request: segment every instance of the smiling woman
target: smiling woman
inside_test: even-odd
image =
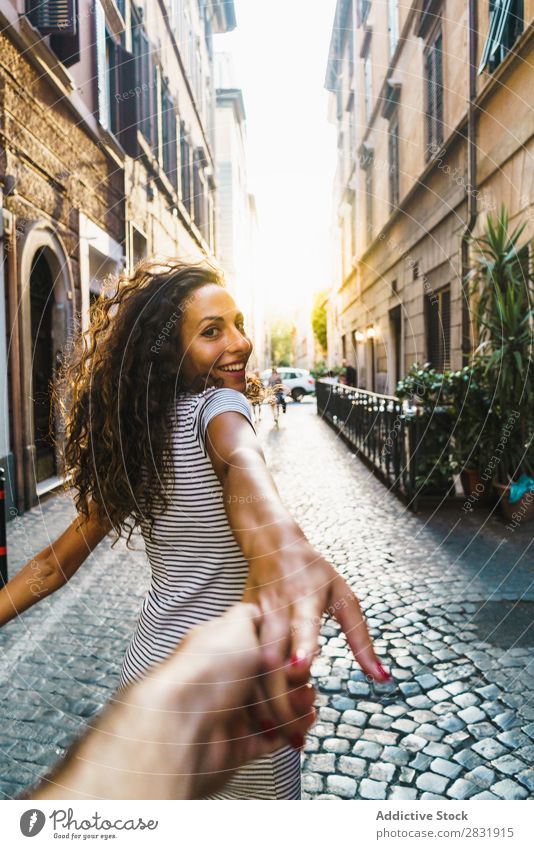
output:
[[[344,580],[310,543],[281,500],[252,424],[250,408],[244,394],[247,387],[245,368],[252,349],[243,325],[243,317],[213,269],[172,261],[143,263],[98,300],[90,327],[64,370],[58,392],[65,406],[67,466],[80,515],[64,533],[31,561],[0,592],[0,625],[66,583],[111,528],[129,539],[134,528],[140,527],[151,567],[151,582],[122,665],[121,689],[150,674],[150,668],[167,658],[195,625],[216,618],[242,599],[254,603],[262,613],[258,636],[261,653],[261,674],[254,682],[254,708],[258,733],[283,738],[284,746],[238,770],[220,793],[221,798],[291,799],[300,798],[300,753],[309,721],[310,703],[301,697],[317,650],[320,616],[328,609],[337,617],[358,662],[370,677],[384,684],[389,678],[374,652],[358,601]],[[43,588],[36,599],[25,582],[34,561],[43,567]],[[213,743],[232,746],[233,739]],[[165,327],[165,343],[157,345]]]

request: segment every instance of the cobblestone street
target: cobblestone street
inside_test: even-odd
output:
[[[303,761],[303,798],[426,799],[523,799],[534,796],[534,603],[532,525],[525,524],[512,532],[482,509],[466,516],[459,505],[449,507],[438,515],[409,513],[316,415],[314,401],[289,404],[279,430],[274,430],[269,409],[264,408],[259,435],[283,498],[314,545],[343,573],[363,603],[378,651],[397,683],[396,692],[385,696],[375,692],[352,659],[336,623],[329,620],[322,628],[322,651],[313,668],[319,693],[318,722],[308,736]],[[116,685],[124,651],[132,631],[150,575],[139,536],[135,552],[127,552],[122,542],[112,548],[106,539],[64,589],[0,631],[0,792],[8,799],[35,780],[64,752],[76,731],[106,700]],[[8,527],[10,575],[66,526],[74,512],[68,496],[55,496]]]

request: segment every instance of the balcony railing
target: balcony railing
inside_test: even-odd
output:
[[[358,455],[390,489],[398,494],[414,509],[418,507],[419,493],[416,484],[418,477],[417,460],[421,442],[418,410],[393,396],[382,395],[343,385],[324,381],[316,381],[317,411],[356,451]]]

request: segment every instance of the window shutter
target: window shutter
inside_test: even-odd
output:
[[[177,188],[177,148],[176,115],[175,106],[166,83],[163,87],[162,98],[162,118],[163,140],[163,164],[164,170],[174,188]]]
[[[135,92],[136,80],[136,67],[135,56],[126,51],[122,46],[117,44],[115,48],[115,71],[117,106],[117,137],[124,150],[129,156],[134,157],[138,156],[137,132],[139,105],[139,98]]]
[[[442,142],[443,138],[443,70],[442,37],[441,32],[436,39],[434,47],[434,81],[435,93],[434,97],[435,111],[434,118],[435,122],[434,133],[434,142],[438,144]]]
[[[77,30],[76,25],[76,0],[27,0],[26,7],[26,12],[32,24],[44,35],[58,34],[63,35],[75,35]]]
[[[110,128],[110,106],[108,82],[107,54],[106,43],[106,27],[105,14],[102,6],[99,0],[95,0],[95,27],[96,57],[96,67],[98,119],[102,127],[108,131]]]
[[[445,288],[440,294],[440,325],[441,370],[446,370],[450,369],[450,330],[451,322],[450,299],[450,288]]]

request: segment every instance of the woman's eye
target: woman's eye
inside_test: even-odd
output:
[[[216,334],[218,332],[218,328],[214,326],[209,328],[208,328],[201,334],[204,336],[209,338],[213,338]]]

